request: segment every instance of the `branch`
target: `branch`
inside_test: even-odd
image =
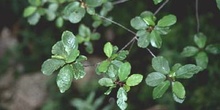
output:
[[[167,4],[169,0],[167,0],[154,12],[154,16],[155,15]]]
[[[113,2],[113,5],[115,5],[126,2],[126,1],[130,1],[128,0],[120,0]]]
[[[198,0],[196,0],[195,5],[196,16],[197,28],[197,33],[199,33],[200,27],[199,19],[198,8]]]

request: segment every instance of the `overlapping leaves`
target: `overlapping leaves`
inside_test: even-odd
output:
[[[175,16],[171,14],[167,15],[162,18],[156,23],[156,18],[153,13],[148,11],[145,11],[141,13],[140,16],[137,16],[131,20],[130,25],[137,30],[139,31],[135,34],[138,36],[138,46],[142,48],[147,48],[149,44],[156,48],[160,48],[162,45],[162,40],[161,35],[166,35],[170,30],[170,26],[174,25],[176,22],[176,18]],[[162,0],[160,1],[156,0],[153,2],[158,3],[162,1]]]
[[[97,67],[97,72],[98,74],[102,74],[107,77],[104,77],[102,78],[98,81],[101,86],[104,86],[110,88],[104,93],[107,95],[111,93],[112,89],[117,87],[117,86],[121,87],[118,89],[117,96],[117,104],[121,110],[122,110],[126,109],[127,105],[126,100],[127,102],[127,93],[130,89],[130,87],[138,85],[142,80],[143,78],[144,77],[140,74],[134,74],[130,75],[131,73],[131,66],[129,62],[123,62],[123,61],[126,57],[128,53],[129,52],[122,50],[120,51],[119,52],[117,47],[112,45],[110,42],[107,42],[104,46],[103,52],[104,50],[104,52],[107,57],[107,59],[101,62]]]
[[[82,55],[80,55],[80,53],[78,49],[78,43],[74,35],[69,31],[64,31],[62,35],[62,37],[61,41],[58,41],[52,48],[52,57],[44,62],[41,69],[42,73],[46,75],[50,75],[56,71],[57,70],[59,70],[59,72],[57,76],[57,85],[59,88],[61,93],[63,93],[70,88],[73,78],[77,79],[82,78],[84,77],[85,73],[84,68],[81,62],[87,59],[86,58],[86,57]]]
[[[153,92],[153,98],[156,99],[162,97],[169,87],[171,85],[174,98],[175,101],[178,102],[182,103],[184,101],[185,95],[185,89],[183,85],[180,82],[176,81],[176,78],[191,78],[194,74],[198,73],[201,69],[201,67],[191,64],[187,64],[183,66],[179,64],[175,64],[170,70],[169,63],[164,57],[160,56],[159,56],[152,59],[152,66],[155,71],[156,69],[156,72],[153,72],[149,74],[145,80],[147,85],[154,87]]]
[[[207,53],[216,54],[220,54],[220,44],[210,44],[206,46],[206,42],[207,38],[203,33],[199,33],[194,35],[194,41],[196,45],[197,46],[188,46],[184,48],[181,54],[182,56],[187,57],[192,57],[192,55],[195,59],[197,65],[201,67],[203,68],[201,69],[206,69],[208,64],[208,57]]]

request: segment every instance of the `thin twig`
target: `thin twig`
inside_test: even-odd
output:
[[[199,15],[198,12],[199,14],[198,9],[198,0],[196,0],[195,5],[196,16],[197,26],[197,33],[199,33],[200,27],[199,19]]]
[[[152,51],[148,48],[147,47],[148,52],[154,57],[156,57]]]
[[[123,50],[130,45],[133,41],[137,39],[136,35],[135,37],[134,37],[122,48],[120,48],[122,49],[118,51],[121,51]]]
[[[115,5],[126,2],[126,1],[130,1],[128,0],[119,0],[114,2],[111,4]]]
[[[169,0],[167,0],[154,12],[154,16],[155,15],[167,4]]]
[[[136,35],[136,33],[122,25],[112,20],[100,15],[96,14],[98,16],[116,25],[117,25],[122,28],[126,30],[135,35]]]

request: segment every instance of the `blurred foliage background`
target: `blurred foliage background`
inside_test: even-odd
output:
[[[78,24],[72,24],[66,20],[62,28],[56,28],[54,21],[48,21],[44,18],[41,18],[40,22],[34,26],[29,25],[26,20],[22,15],[24,9],[29,3],[25,0],[20,1],[16,0],[0,0],[0,29],[1,33],[0,44],[0,80],[3,80],[4,76],[10,71],[12,71],[13,83],[7,87],[2,87],[0,82],[0,94],[7,93],[8,88],[13,87],[18,79],[27,75],[32,75],[36,72],[39,72],[42,64],[44,60],[50,57],[51,46],[60,39],[61,34],[64,30],[68,30],[74,33],[78,33]],[[170,93],[166,93],[161,99],[155,100],[152,99],[152,88],[146,85],[144,81],[138,86],[134,88],[128,95],[128,110],[187,110],[220,110],[220,87],[219,89],[220,81],[220,55],[209,55],[209,61],[208,68],[196,75],[191,79],[187,80],[183,80],[187,93],[187,97],[183,104],[178,104],[174,102]],[[47,94],[42,103],[31,109],[52,110],[73,110],[77,109],[82,110],[94,110],[98,109],[107,110],[114,110],[118,109],[115,104],[115,91],[109,96],[103,96],[105,88],[99,87],[97,81],[97,77],[94,73],[94,67],[87,67],[87,76],[85,79],[78,81],[74,81],[70,90],[63,94],[60,93],[56,85],[54,76],[47,78],[46,85],[46,90]],[[192,58],[185,58],[180,56],[180,53],[185,46],[191,45],[195,45],[193,41],[193,37],[196,32],[195,4],[195,0],[176,1],[170,1],[156,16],[159,18],[168,13],[173,14],[177,16],[177,24],[172,27],[172,31],[168,35],[163,37],[163,44],[161,49],[149,48],[157,55],[162,55],[167,58],[172,65],[178,62],[183,63],[196,63]],[[207,37],[207,44],[211,44],[220,43],[220,21],[220,12],[217,8],[215,0],[199,0],[200,31],[204,33]],[[95,63],[101,60],[104,54],[103,55],[102,47],[106,41],[110,41],[121,48],[133,38],[132,34],[115,25],[113,25],[106,27],[98,27],[97,32],[101,33],[101,40],[93,42],[94,46],[94,54],[90,55],[82,50],[82,54],[89,56],[90,62]],[[131,29],[130,20],[145,10],[149,10],[153,12],[160,6],[158,5],[154,6],[152,0],[130,0],[121,4],[115,5],[113,10],[109,13],[113,18],[113,20]],[[152,56],[144,49],[141,49],[134,45],[132,48],[127,60],[132,63],[132,71],[143,74],[146,78],[147,74],[152,71],[152,67],[150,65]],[[3,95],[1,95],[0,109],[8,109],[14,99],[14,94],[17,89],[14,89],[10,98],[5,100]],[[85,17],[82,22],[89,26],[90,26],[91,17]],[[41,80],[37,80],[37,82],[41,82]]]

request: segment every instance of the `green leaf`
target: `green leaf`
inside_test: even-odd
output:
[[[79,2],[75,1],[69,4],[65,7],[63,12],[64,14],[64,16],[62,16],[66,19],[67,19],[72,23],[76,23],[80,22],[85,15],[86,12],[84,8],[81,7]]]
[[[170,27],[163,27],[155,26],[154,29],[155,30],[161,35],[167,35],[170,31],[171,30]]]
[[[138,40],[137,44],[138,42],[138,47],[145,48],[147,48],[150,42],[150,36],[149,35],[150,33],[145,30],[141,30],[137,32]]]
[[[83,24],[82,23],[79,27],[79,35],[83,37],[86,37],[91,35],[91,32],[89,28]]]
[[[64,67],[60,69],[59,74],[58,72],[56,83],[57,81],[57,86],[58,86],[61,93],[63,93],[70,88],[73,78],[73,68],[69,65],[68,65],[64,66]]]
[[[86,42],[83,44],[87,47],[85,48],[86,52],[88,52],[90,54],[92,54],[94,50],[93,51],[93,46],[91,42],[89,41],[87,42]]]
[[[144,22],[148,25],[146,26],[154,26],[155,24],[155,22],[156,18],[152,12],[148,11],[145,11],[141,13],[140,17],[143,18]]]
[[[206,53],[204,52],[199,52],[196,56],[195,58],[197,66],[199,66],[203,69],[206,69],[208,64],[208,57]]]
[[[69,56],[73,50],[74,49],[78,49],[78,44],[75,37],[72,32],[68,31],[64,31],[62,34],[62,42],[64,46],[65,50],[66,51]]]
[[[34,6],[40,6],[41,4],[41,0],[28,0],[29,3]]]
[[[131,26],[135,29],[138,30],[142,29],[146,29],[147,27],[146,23],[144,22],[142,18],[138,16],[138,17],[133,18],[130,22]]]
[[[126,78],[127,80],[127,78],[131,71],[131,66],[129,62],[126,62],[121,65],[120,66],[118,70],[118,76],[120,81],[124,81]]]
[[[217,6],[220,11],[220,0],[216,0]]]
[[[100,38],[100,34],[98,33],[92,33],[90,37],[91,37],[91,40],[99,40]]]
[[[58,17],[55,22],[57,27],[60,28],[63,26],[64,22],[64,21],[62,17]]]
[[[124,101],[127,101],[127,94],[125,90],[124,91],[123,87],[120,87],[117,93],[117,99],[118,97],[117,102],[117,104],[121,110],[125,110],[127,107],[127,103]]]
[[[154,4],[156,5],[162,2],[164,0],[153,0]]]
[[[23,14],[24,17],[26,17],[30,16],[36,12],[37,8],[38,7],[32,6],[28,6],[30,7],[25,8]]]
[[[194,36],[194,41],[199,48],[204,48],[206,43],[207,38],[206,37],[203,33],[199,32],[201,33],[199,33],[195,35]]]
[[[199,49],[193,46],[189,46],[185,47],[181,53],[182,56],[186,57],[190,57],[195,55],[199,50]]]
[[[156,99],[162,97],[165,92],[166,92],[170,85],[170,83],[167,79],[167,81],[165,81],[161,83],[153,89],[153,99]]]
[[[149,74],[148,74],[147,78],[145,80],[146,84],[153,87],[158,85],[163,82],[166,78],[167,77],[163,74],[158,72],[153,72]]]
[[[153,47],[157,48],[161,48],[162,44],[162,40],[160,35],[157,31],[153,30],[150,34],[150,42]]]
[[[135,86],[139,84],[143,79],[143,75],[139,74],[132,74],[131,77],[130,75],[126,81],[126,85],[131,86]]]
[[[166,16],[165,16],[159,20],[157,26],[164,27],[170,26],[176,23],[177,19],[175,15],[170,14]]]
[[[107,57],[110,58],[113,52],[113,45],[109,42],[107,42],[104,46],[104,52]]]
[[[104,86],[109,87],[114,85],[113,81],[111,80],[113,79],[107,78],[102,78],[97,82],[102,86]]]
[[[155,70],[159,72],[164,74],[168,74],[170,71],[169,63],[164,57],[160,56],[153,58],[152,61],[152,66],[154,69]]]
[[[86,9],[87,13],[91,15],[95,15],[95,9],[93,8],[87,7]]]
[[[57,56],[59,56],[63,58],[64,60],[66,58],[67,54],[64,48],[64,46],[62,42],[60,41],[57,42],[57,43],[53,45],[51,52],[53,54]]]
[[[184,86],[179,82],[177,81],[173,82],[172,83],[172,91],[178,98],[183,99],[185,98],[185,94],[186,94]]]
[[[175,72],[182,66],[180,63],[176,63],[172,68],[172,71]]]
[[[79,55],[79,56],[76,60],[76,62],[82,62],[88,59],[87,58],[87,57],[83,55]]]
[[[81,62],[77,62],[72,65],[74,78],[77,80],[77,79],[81,79],[82,78],[86,75],[83,64]]]
[[[80,54],[79,50],[75,49],[74,48],[68,56],[67,56],[65,61],[67,62],[65,63],[70,63],[76,60],[76,59],[79,55]]]
[[[174,94],[173,93],[173,98],[176,102],[181,103],[183,103],[184,99],[179,98]]]
[[[116,60],[120,60],[121,61],[125,59],[129,53],[129,52],[125,50],[121,50],[120,52],[119,50],[118,57],[117,55]]]
[[[45,61],[44,62],[42,65],[41,70],[44,75],[51,75],[54,71],[58,69],[66,63],[62,60],[56,59],[48,59]]]
[[[40,18],[40,14],[36,12],[37,13],[35,13],[30,16],[28,16],[28,23],[31,25],[35,25],[39,22]]]
[[[111,92],[114,87],[115,89],[115,86],[112,86],[110,87],[109,88],[104,94],[106,95],[109,95]]]
[[[101,0],[85,0],[86,5],[90,7],[95,7],[99,6],[104,2]]]
[[[209,45],[204,49],[208,52],[214,54],[220,54],[220,44],[211,44]]]
[[[99,64],[97,68],[98,69],[98,73],[99,72],[105,73],[107,71],[110,64],[110,61],[106,60],[103,61]]]
[[[191,78],[194,74],[198,73],[201,69],[201,67],[191,64],[186,64],[188,65],[185,65],[179,68],[176,72],[176,78]]]

